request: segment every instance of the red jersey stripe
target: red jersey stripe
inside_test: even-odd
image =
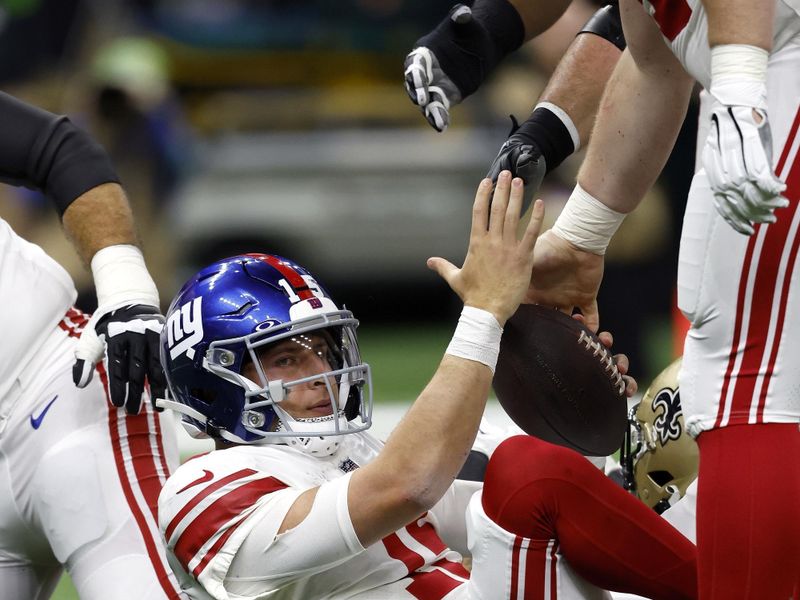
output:
[[[440,600],[454,589],[464,583],[437,569],[431,571],[421,572],[416,572],[409,575],[412,581],[405,590],[419,600]]]
[[[187,571],[192,560],[206,543],[229,523],[234,520],[242,517],[242,513],[251,507],[262,497],[268,494],[289,487],[273,477],[266,477],[247,482],[234,490],[223,495],[204,510],[192,521],[179,537],[174,547],[174,554]]]
[[[382,541],[387,552],[391,558],[401,561],[406,567],[409,573],[413,572],[424,565],[425,561],[422,556],[406,546],[399,538],[395,532],[384,537]]]
[[[787,264],[780,287],[781,290],[775,332],[769,354],[769,360],[758,400],[756,422],[762,422],[764,409],[766,404],[766,398],[774,371],[785,320],[792,274],[794,270],[800,243],[800,234],[795,229],[789,254]],[[794,221],[800,200],[800,152],[797,153],[786,179],[787,187],[785,196],[792,204],[784,210],[792,210],[791,214],[784,214],[779,217],[790,223]],[[797,116],[800,117],[800,110]]]
[[[799,107],[789,133],[786,144],[785,144],[779,160],[775,169],[775,171],[779,176],[787,160],[800,126],[800,107]]]
[[[755,400],[760,408],[760,399],[753,398],[765,352],[770,322],[782,316],[772,314],[772,306],[776,288],[780,259],[788,237],[793,214],[797,203],[795,198],[794,208],[781,210],[793,210],[792,214],[779,215],[778,221],[767,228],[763,244],[757,257],[754,250],[764,225],[756,225],[756,231],[748,241],[738,292],[733,341],[723,382],[715,428],[733,423],[748,424],[751,405]],[[800,111],[786,142],[776,171],[780,171],[788,156],[796,135]],[[751,303],[749,311],[750,320],[746,331],[743,330],[745,304],[748,297],[748,281],[755,260],[757,264],[753,287],[750,291]],[[745,343],[738,371],[734,373],[738,350],[743,338]],[[727,420],[725,414],[728,403],[727,398],[732,384],[733,391]]]
[[[418,542],[430,550],[435,554],[438,555],[447,550],[447,547],[438,535],[435,529],[431,523],[427,522],[421,526],[417,526],[415,522],[406,526],[406,531]]]
[[[108,376],[102,363],[96,367],[102,381],[106,397],[109,414],[109,428],[115,463],[120,483],[130,510],[133,515],[138,527],[152,566],[159,582],[167,597],[173,600],[179,600],[181,597],[174,584],[160,557],[157,544],[147,523],[145,515],[136,501],[125,467],[125,461],[120,444],[118,429],[118,409],[112,405],[108,396]]]
[[[127,415],[123,416],[127,434],[127,441],[137,482],[155,521],[158,519],[157,512],[158,497],[162,486],[161,480],[157,470],[151,444],[151,436],[146,409],[137,415]]]
[[[171,521],[165,531],[165,538],[169,541],[175,529],[187,514],[205,498],[217,490],[232,482],[255,474],[257,472],[252,469],[242,469],[227,476],[203,488],[201,492],[194,496],[175,516]]]
[[[234,524],[227,529],[208,550],[196,567],[192,570],[192,574],[196,579],[224,545],[231,536],[241,524],[244,520],[241,520]]]
[[[510,600],[517,600],[519,592],[518,587],[520,552],[520,548],[523,540],[522,536],[516,536],[514,542],[512,550],[511,578],[510,595]]]
[[[550,600],[557,600],[558,594],[557,568],[558,560],[557,552],[558,550],[558,542],[554,539],[550,555],[550,571],[549,575],[550,581]]]

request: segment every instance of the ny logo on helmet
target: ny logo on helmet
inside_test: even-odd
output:
[[[682,432],[682,427],[678,420],[682,413],[679,390],[673,390],[669,388],[665,388],[660,391],[652,401],[653,412],[657,414],[659,407],[663,410],[655,419],[653,425],[657,433],[661,445],[663,446],[670,440],[678,440]]]
[[[184,352],[189,359],[194,359],[194,346],[203,339],[203,331],[201,309],[202,297],[198,296],[193,300],[181,306],[180,310],[174,312],[169,318],[166,324],[168,336],[168,343],[170,350],[170,356],[173,360]]]

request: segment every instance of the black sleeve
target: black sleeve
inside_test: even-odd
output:
[[[100,184],[112,182],[119,183],[119,179],[102,147],[85,132],[77,127],[65,116],[55,115],[0,92],[0,181],[40,190],[52,200],[61,215],[78,196]]]

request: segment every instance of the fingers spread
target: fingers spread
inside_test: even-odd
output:
[[[484,178],[479,184],[473,206],[473,210],[471,232],[471,239],[485,234],[488,228],[489,216],[489,200],[491,195],[492,185],[491,180]]]
[[[489,219],[489,231],[497,235],[502,235],[508,206],[511,183],[511,175],[509,171],[502,171],[499,176],[492,199],[492,202]]]

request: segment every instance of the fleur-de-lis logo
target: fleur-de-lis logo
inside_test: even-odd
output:
[[[654,421],[653,425],[661,445],[664,446],[670,440],[678,440],[682,432],[682,427],[679,418],[682,414],[679,390],[673,390],[669,388],[663,388],[655,397],[652,402],[653,411],[657,415]]]

